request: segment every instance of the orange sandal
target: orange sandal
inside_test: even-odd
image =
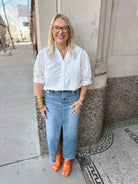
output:
[[[66,177],[70,174],[71,168],[71,161],[73,160],[64,160],[64,165],[62,171],[62,176]]]
[[[56,161],[57,162],[53,163],[52,167],[53,171],[57,172],[59,169],[61,165],[61,160],[63,160],[63,156],[56,156]]]

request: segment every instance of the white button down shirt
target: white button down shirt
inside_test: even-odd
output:
[[[80,47],[76,45],[74,48],[74,50],[76,54],[76,58],[74,59],[70,56],[69,52],[67,52],[65,58],[62,57],[55,44],[55,59],[53,59],[49,58],[48,51],[48,47],[45,48],[40,51],[37,56],[34,68],[34,82],[36,83],[40,83],[44,84],[43,89],[46,90],[54,90],[58,91],[59,90],[70,90],[74,91],[82,86],[89,85],[92,83],[91,78],[91,68],[89,58],[85,50]]]

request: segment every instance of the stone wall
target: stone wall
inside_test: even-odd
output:
[[[108,78],[107,82],[106,99],[104,117],[104,122],[110,124],[114,123],[115,122],[137,118],[138,116],[138,76],[132,76],[130,77],[111,78]]]
[[[81,109],[79,125],[79,131],[78,146],[78,150],[80,150],[87,146],[88,147],[97,142],[100,138],[103,127],[103,117],[105,104],[106,88],[105,86],[104,88],[98,89],[92,89],[88,90],[84,103]]]

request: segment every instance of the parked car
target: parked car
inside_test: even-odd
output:
[[[11,40],[10,37],[6,37],[6,44],[9,44],[7,45],[11,44]],[[14,39],[13,36],[12,39]]]
[[[15,43],[21,42],[22,41],[21,38],[17,37],[13,37],[15,38],[13,39]]]
[[[10,38],[6,38],[6,46],[9,47],[10,43]]]
[[[22,37],[22,40],[25,41],[26,39],[26,37]]]

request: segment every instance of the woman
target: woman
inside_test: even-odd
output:
[[[78,133],[78,126],[80,110],[84,100],[88,87],[91,83],[91,72],[89,58],[85,50],[74,44],[74,32],[72,27],[67,17],[61,14],[57,14],[53,19],[50,26],[48,47],[45,48],[40,51],[37,57],[34,69],[34,79],[38,105],[42,115],[46,121],[47,140],[48,144],[49,151],[51,163],[53,163],[52,170],[57,171],[60,167],[61,161],[64,157],[64,164],[62,172],[62,176],[68,176],[70,172],[71,168],[71,162],[74,157],[75,159],[77,145]],[[63,132],[63,154],[61,148],[61,143],[60,139],[61,133],[61,128]]]

